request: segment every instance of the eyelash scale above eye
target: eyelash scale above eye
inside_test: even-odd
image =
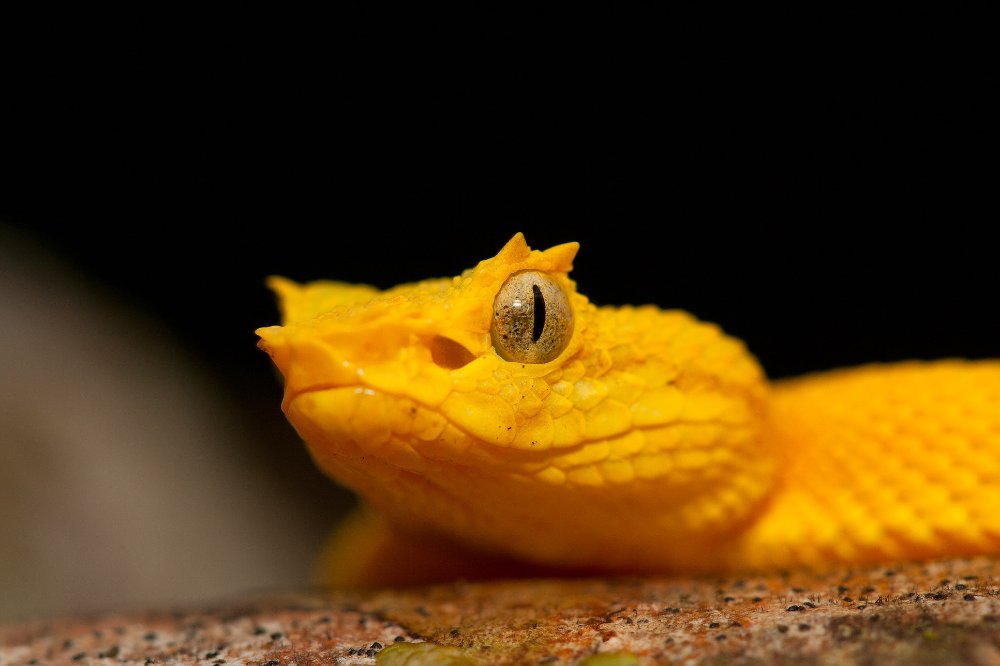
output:
[[[490,333],[495,350],[505,360],[526,363],[543,363],[553,360],[563,351],[572,336],[573,326],[573,313],[568,297],[559,284],[545,273],[538,271],[522,271],[511,275],[500,288],[494,300],[493,317]]]

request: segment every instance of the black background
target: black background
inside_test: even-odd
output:
[[[166,29],[151,17],[106,35],[45,36],[7,60],[1,220],[22,229],[162,323],[165,331],[181,340],[274,438],[290,436],[277,407],[281,394],[266,357],[255,348],[254,328],[277,322],[275,304],[262,283],[267,274],[366,282],[381,286],[458,272],[495,253],[516,230],[534,247],[580,240],[574,276],[581,291],[599,304],[651,302],[689,310],[744,339],[774,378],[859,362],[919,357],[1000,355],[1000,316],[996,315],[997,85],[987,44],[966,33],[979,21],[925,16],[919,26],[890,22],[871,29],[866,16],[842,16],[843,27],[826,34],[821,19],[747,25],[742,17],[713,17],[700,21],[658,16],[604,17],[496,17],[441,16],[413,26],[410,16],[297,17],[236,8],[224,16],[171,16]],[[267,456],[280,459],[289,449],[276,445]]]

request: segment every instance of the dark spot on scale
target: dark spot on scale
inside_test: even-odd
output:
[[[731,596],[727,596],[723,598],[724,603],[725,602],[731,602],[735,600],[735,598]]]
[[[709,624],[709,628],[717,628],[721,625],[717,622],[713,622]]]
[[[845,596],[845,597],[842,598],[843,601],[849,603],[853,603],[853,599],[850,597]]]
[[[811,602],[807,601],[802,603],[806,606],[813,609],[815,609],[817,605]]]
[[[896,572],[893,570],[887,570],[884,572],[884,576],[889,577],[895,576]]]
[[[77,661],[81,660],[85,655],[84,651],[71,656],[72,660]]]
[[[803,593],[805,590],[802,588],[797,587],[793,587],[792,589],[791,587],[792,592],[799,594]]]
[[[432,614],[423,606],[419,606],[415,608],[415,612],[420,615],[424,617],[428,617]]]
[[[789,629],[790,628],[786,625],[779,624],[776,628],[781,633],[786,633]]]
[[[962,577],[963,580],[977,580],[979,576],[971,575],[967,575]]]
[[[347,654],[352,656],[358,653],[357,649],[353,648],[349,648],[348,652],[349,653]]]
[[[66,639],[63,643],[62,648],[63,650],[67,650],[73,647],[74,643],[72,639]]]
[[[278,640],[282,638],[283,634],[280,632],[275,632],[270,634],[270,638],[273,640]]]
[[[266,662],[265,666],[280,666],[280,661],[278,660],[273,659]]]
[[[847,592],[850,588],[847,586],[843,585],[839,585],[837,589],[838,594],[842,595]]]
[[[975,599],[975,595],[970,593],[963,595],[963,599],[966,601],[974,601]]]
[[[943,587],[949,585],[951,581],[948,579],[942,579],[939,584],[939,585]]]
[[[961,584],[957,584],[954,586],[956,590],[962,590],[967,589],[967,585],[963,584],[959,583]]]
[[[394,638],[394,642],[405,642],[406,638],[402,635],[398,635]]]
[[[383,649],[383,645],[380,642],[376,641],[371,644],[370,649],[376,650],[380,650]]]
[[[762,601],[762,597],[758,596],[756,596],[752,598],[752,600],[754,603],[758,603]]]
[[[207,653],[206,652],[205,659],[212,659],[218,656],[218,652],[212,651]]]
[[[804,606],[796,605],[790,605],[790,606],[786,608],[786,611],[794,612],[803,611],[805,610]]]
[[[873,593],[876,591],[874,587],[870,586],[863,588],[862,593],[864,594],[868,594]]]
[[[369,649],[365,651],[365,656],[369,658],[374,658],[374,657],[376,653],[373,649]]]
[[[149,641],[155,641],[157,638],[157,634],[154,632],[149,632],[144,635],[144,640]]]
[[[811,628],[809,624],[804,623],[800,623],[799,625],[798,623],[798,630],[801,631],[807,631]]]
[[[459,636],[460,633],[458,628],[452,628],[449,632],[451,636],[455,637]]]
[[[720,635],[716,636],[716,640],[724,640],[726,639],[726,635],[724,634],[718,634]]]
[[[268,632],[265,628],[259,626],[255,628],[253,633],[256,635],[262,635]]]

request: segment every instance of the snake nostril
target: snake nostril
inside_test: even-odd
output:
[[[442,368],[451,369],[455,369],[463,367],[475,359],[475,356],[469,350],[459,343],[449,338],[439,335],[435,335],[431,340],[429,346],[433,362]]]

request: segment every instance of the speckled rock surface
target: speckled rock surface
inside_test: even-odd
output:
[[[737,579],[673,579],[669,578],[499,581],[368,592],[336,592],[313,590],[236,600],[207,608],[53,619],[0,627],[0,666],[35,664],[244,664],[250,666],[325,664],[612,664],[886,664],[1000,664],[1000,563],[989,558],[858,569],[825,575],[797,574]]]

